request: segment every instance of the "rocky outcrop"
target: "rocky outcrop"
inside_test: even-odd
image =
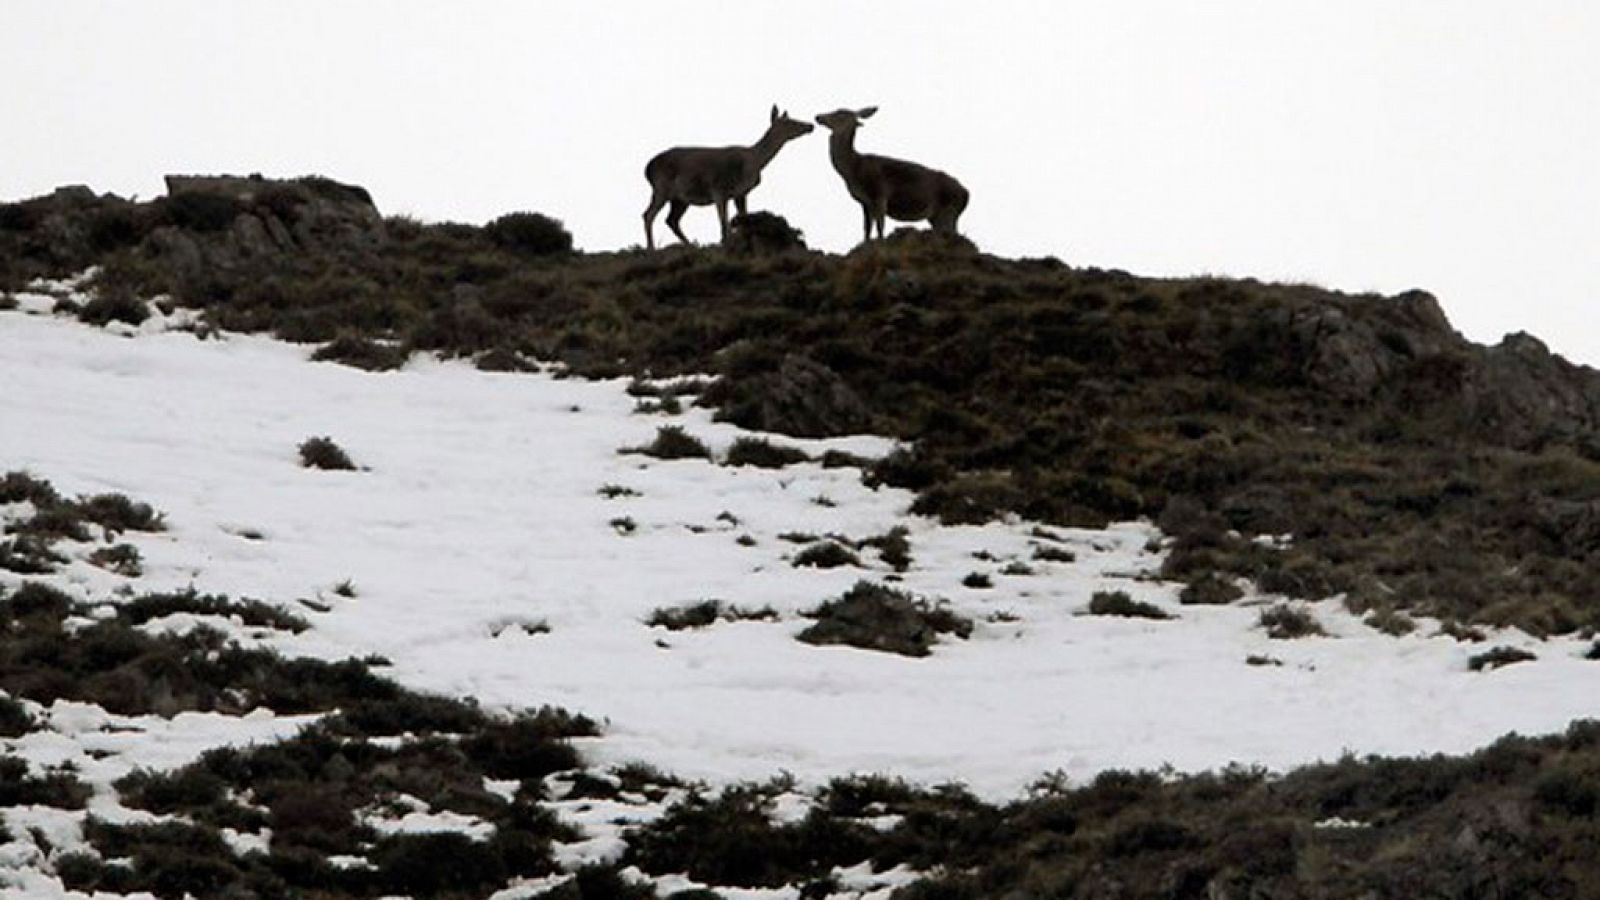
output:
[[[809,357],[796,354],[786,354],[774,370],[721,381],[703,398],[704,402],[720,407],[719,416],[747,428],[815,438],[863,433],[871,429],[872,417],[863,400],[837,372]]]

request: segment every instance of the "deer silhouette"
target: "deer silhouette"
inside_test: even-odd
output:
[[[969,201],[968,191],[953,177],[943,172],[910,162],[883,156],[860,154],[854,148],[855,133],[863,121],[878,111],[875,106],[854,111],[842,109],[816,116],[816,121],[831,131],[829,145],[831,161],[853,197],[863,208],[864,240],[871,240],[874,224],[879,238],[883,237],[886,217],[908,222],[928,220],[936,233],[955,234],[957,221]]]
[[[787,142],[814,131],[814,126],[791,118],[774,104],[771,110],[768,129],[753,146],[705,147],[678,147],[667,150],[653,157],[646,166],[645,175],[652,187],[652,197],[643,215],[648,248],[654,249],[653,221],[664,205],[671,204],[665,221],[680,241],[689,243],[678,223],[689,206],[716,205],[722,240],[727,241],[729,225],[727,206],[732,199],[739,215],[747,214],[747,196],[760,182],[760,173]]]

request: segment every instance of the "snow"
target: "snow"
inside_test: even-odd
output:
[[[1331,637],[1272,642],[1254,625],[1263,596],[1225,607],[1181,607],[1175,585],[1158,581],[1161,534],[1146,522],[1038,538],[1025,520],[952,528],[909,515],[910,493],[863,487],[855,470],[805,465],[772,471],[618,454],[673,421],[720,450],[744,433],[695,408],[678,417],[636,415],[623,383],[479,372],[464,364],[417,358],[402,371],[378,374],[307,361],[309,348],[240,335],[201,341],[164,317],[130,338],[52,316],[0,312],[0,469],[26,469],[67,493],[121,491],[166,513],[167,532],[124,535],[145,557],[137,590],[195,589],[264,599],[307,616],[310,631],[268,639],[283,651],[332,659],[381,653],[403,683],[511,708],[556,704],[603,721],[605,736],[578,742],[597,764],[643,761],[680,776],[722,784],[791,772],[803,788],[846,773],[888,773],[924,783],[960,780],[987,798],[1009,799],[1046,772],[1083,780],[1109,767],[1207,769],[1238,761],[1278,769],[1347,753],[1466,752],[1510,731],[1542,734],[1594,712],[1600,666],[1581,659],[1581,643],[1498,632],[1491,641],[1534,649],[1539,660],[1488,673],[1469,673],[1466,658],[1485,648],[1437,636],[1430,624],[1402,639],[1379,634],[1329,601],[1311,608]],[[915,561],[899,585],[978,620],[971,640],[946,639],[925,659],[799,643],[800,613],[866,579],[893,574],[865,549],[866,569],[795,569],[787,531],[864,538],[906,525]],[[20,750],[77,762],[98,782],[133,765],[175,766],[217,743],[272,739],[301,727],[295,720],[218,720],[193,714],[110,729],[65,708],[56,732]],[[700,631],[668,632],[643,625],[652,610],[710,599],[778,611],[778,622],[722,622]],[[1171,622],[1084,616],[1092,592],[1114,589],[1177,614]],[[298,443],[318,434],[332,436],[365,470],[319,472],[298,466]],[[58,580],[81,596],[111,603],[128,580],[75,560]],[[773,436],[816,454],[828,446],[878,456],[894,446],[880,437],[804,442]],[[1072,550],[1075,563],[1034,560],[1039,543]],[[969,572],[989,573],[993,589],[962,587]],[[641,496],[606,499],[598,488],[624,484]],[[1027,561],[1034,575],[1000,574],[1010,561]],[[1246,666],[1247,655],[1272,655],[1283,666]],[[638,528],[623,536],[609,523],[626,515]],[[354,598],[333,591],[348,578]],[[91,547],[62,545],[77,558]]]

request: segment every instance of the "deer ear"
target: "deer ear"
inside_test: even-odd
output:
[[[775,104],[771,107],[770,116],[770,122],[776,123],[780,115],[778,108]]]
[[[877,112],[877,107],[874,106],[863,108],[857,111],[858,118],[864,119],[869,118]]]

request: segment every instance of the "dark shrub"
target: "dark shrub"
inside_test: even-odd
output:
[[[871,547],[877,550],[881,560],[898,572],[905,572],[912,562],[911,547],[909,540],[909,530],[904,526],[895,526],[884,534],[860,541],[860,547]]]
[[[686,433],[680,426],[666,425],[658,428],[656,436],[651,443],[638,447],[624,450],[623,452],[637,453],[663,459],[711,459],[711,451],[700,439]]]
[[[53,572],[56,566],[66,562],[66,558],[52,551],[49,540],[34,535],[20,535],[11,539],[0,542],[0,568],[22,575],[38,575]]]
[[[1118,591],[1097,591],[1092,596],[1088,608],[1090,614],[1100,616],[1131,617],[1164,620],[1174,617],[1152,604],[1134,600],[1125,591]]]
[[[201,767],[190,766],[167,773],[138,769],[118,780],[115,786],[125,805],[159,814],[184,812],[209,807],[222,801],[226,790],[226,783],[215,774]]]
[[[1048,544],[1036,543],[1033,546],[1032,556],[1036,561],[1070,563],[1077,561],[1074,553],[1067,549]]]
[[[726,454],[724,464],[730,466],[750,466],[773,469],[808,461],[809,457],[805,452],[797,448],[774,444],[765,439],[741,437],[733,442]]]
[[[329,437],[323,436],[309,438],[298,446],[302,467],[326,470],[353,470],[357,468],[345,451]]]
[[[206,233],[223,231],[229,228],[237,217],[245,211],[239,200],[229,194],[201,191],[188,191],[167,197],[163,202],[163,211],[168,221],[180,228]]]
[[[130,288],[120,285],[101,285],[90,300],[76,311],[77,318],[88,324],[103,326],[113,321],[119,321],[136,327],[148,318],[150,313],[146,304]]]
[[[40,619],[57,623],[68,614],[75,603],[69,595],[47,583],[28,581],[6,595],[0,595],[0,621],[11,619]]]
[[[835,540],[825,540],[808,545],[793,557],[791,564],[796,567],[809,567],[829,569],[847,565],[852,566],[860,566],[860,560],[852,550]]]
[[[1243,591],[1229,579],[1208,571],[1191,580],[1182,590],[1179,599],[1183,605],[1227,605],[1243,596]]]
[[[1279,604],[1268,609],[1262,610],[1258,619],[1258,625],[1265,630],[1271,639],[1295,639],[1326,634],[1310,611],[1285,604]]]
[[[313,352],[311,359],[315,361],[330,361],[373,372],[394,370],[403,366],[409,358],[409,353],[406,349],[387,343],[347,334],[343,334]]]
[[[517,253],[532,256],[544,256],[569,253],[573,248],[573,238],[560,221],[539,213],[529,212],[519,212],[504,215],[490,222],[485,228],[485,232],[491,241],[498,246]]]
[[[0,478],[0,505],[27,501],[38,507],[52,506],[60,502],[60,497],[48,481],[36,478],[23,471],[10,471]]]
[[[841,597],[802,614],[817,621],[798,635],[800,641],[817,645],[840,644],[916,657],[927,656],[940,634],[953,634],[962,638],[969,637],[973,626],[971,621],[906,593],[861,580]]]
[[[24,707],[21,702],[9,696],[0,695],[0,737],[11,738],[18,737],[32,730],[36,724]]]
[[[265,602],[253,599],[235,600],[219,595],[203,595],[190,588],[178,592],[144,594],[118,606],[118,616],[135,625],[178,613],[227,617],[236,617],[244,624],[251,627],[268,628],[298,633],[309,627],[304,619]]]
[[[0,808],[29,805],[49,806],[60,809],[82,809],[91,793],[91,789],[68,771],[51,771],[41,776],[32,775],[25,759],[0,754]]]
[[[598,729],[593,721],[552,708],[546,708],[534,713],[525,713],[509,720],[490,721],[460,745],[462,750],[492,778],[539,779],[554,772],[577,768],[580,762],[578,754],[566,738],[596,736]]]
[[[1471,671],[1490,671],[1508,665],[1537,659],[1536,654],[1522,649],[1506,646],[1498,646],[1470,657],[1468,665]]]
[[[649,627],[660,627],[673,631],[708,627],[719,620],[729,621],[750,620],[770,621],[778,619],[777,613],[769,607],[753,610],[746,610],[713,599],[685,606],[654,609],[645,622]]]
[[[113,546],[96,548],[89,557],[89,562],[98,567],[132,579],[142,575],[142,556],[135,546],[128,544],[118,544]]]
[[[962,585],[970,589],[989,589],[993,587],[993,582],[991,576],[982,572],[969,572],[962,580]]]
[[[163,531],[165,527],[162,515],[147,504],[135,501],[120,493],[109,493],[79,498],[74,505],[82,517],[114,532],[126,531],[157,532]]]
[[[742,215],[736,215],[729,221],[730,233],[729,247],[737,251],[759,253],[775,253],[793,250],[806,250],[806,245],[802,232],[792,227],[784,217],[770,212],[758,211]]]

